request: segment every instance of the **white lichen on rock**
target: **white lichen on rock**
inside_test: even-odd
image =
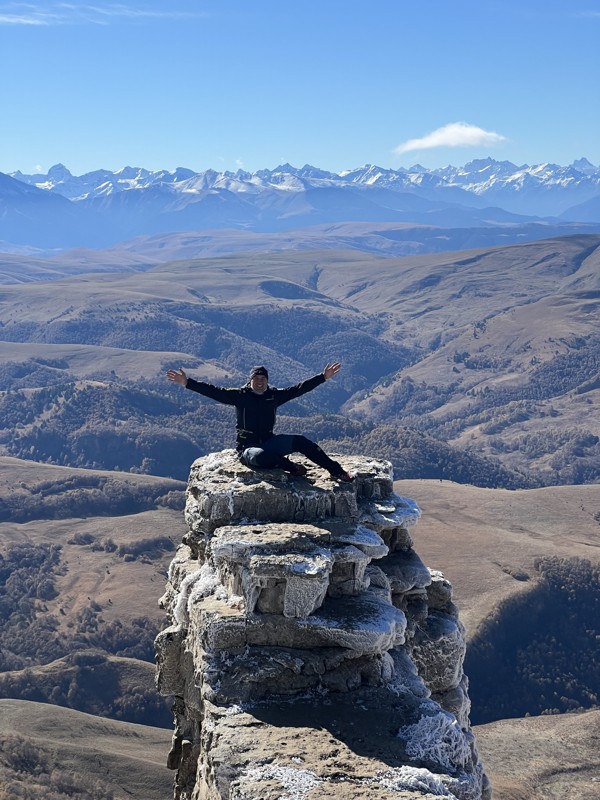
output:
[[[438,776],[426,769],[407,766],[403,766],[396,770],[387,772],[377,777],[380,785],[397,791],[404,790],[413,790],[421,792],[427,792],[435,796],[448,797],[453,796],[443,783]]]
[[[266,781],[277,781],[285,792],[280,796],[282,800],[306,800],[308,792],[323,782],[312,772],[292,767],[273,764],[248,769],[242,773],[238,782],[247,789],[252,787],[252,784],[261,784]],[[230,797],[235,799],[235,789]]]
[[[202,567],[184,578],[175,597],[173,612],[173,616],[176,623],[185,626],[189,619],[190,607],[199,600],[212,594],[221,599],[226,599],[227,595],[224,588],[220,583],[216,572],[210,564],[204,563]]]
[[[453,771],[457,768],[464,768],[469,762],[472,756],[470,745],[455,717],[446,712],[438,710],[430,716],[422,716],[418,722],[411,725],[402,727],[398,732],[398,736],[406,741],[406,750],[409,756],[417,761],[431,762],[438,768]]]

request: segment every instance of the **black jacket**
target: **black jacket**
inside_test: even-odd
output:
[[[276,411],[279,406],[308,392],[325,382],[325,376],[321,373],[294,386],[282,389],[270,387],[262,394],[254,393],[249,385],[239,388],[223,388],[189,378],[185,387],[223,404],[235,406],[237,415],[236,428],[238,453],[249,447],[258,446],[272,436],[276,418]]]

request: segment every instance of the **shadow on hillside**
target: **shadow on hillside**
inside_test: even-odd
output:
[[[529,591],[507,600],[483,624],[469,646],[465,663],[465,671],[469,678],[469,692],[472,703],[471,722],[476,725],[503,719],[587,709],[598,705],[600,694],[600,672],[598,665],[600,634],[600,566],[580,558],[553,558],[539,559],[536,565],[541,577]]]

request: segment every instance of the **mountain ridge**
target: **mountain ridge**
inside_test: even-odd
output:
[[[227,229],[271,233],[317,225],[345,222],[408,223],[452,228],[489,228],[495,230],[538,222],[567,225],[586,224],[600,226],[600,169],[583,157],[567,167],[551,164],[521,165],[482,159],[457,167],[430,170],[420,167],[392,169],[369,165],[336,173],[308,165],[298,168],[288,164],[251,173],[243,170],[219,172],[210,168],[199,173],[182,167],[169,171],[127,166],[115,171],[100,169],[76,177],[62,164],[56,164],[45,174],[28,175],[19,171],[0,177],[0,239],[14,246],[68,249],[81,246],[100,248],[142,235],[214,229]]]
[[[45,174],[25,174],[20,171],[9,173],[11,177],[29,185],[62,195],[72,200],[82,201],[95,196],[160,184],[171,186],[178,191],[186,193],[216,188],[227,188],[234,191],[257,192],[270,186],[285,190],[336,185],[382,186],[397,191],[404,191],[424,194],[440,188],[451,192],[455,200],[469,195],[484,196],[500,186],[508,187],[514,191],[522,191],[527,183],[562,187],[591,184],[594,194],[600,193],[600,168],[583,157],[566,166],[548,163],[516,165],[508,161],[499,162],[491,158],[473,160],[460,167],[451,166],[429,170],[419,165],[407,168],[385,168],[370,164],[352,169],[333,172],[306,164],[298,169],[287,162],[272,169],[264,168],[252,173],[245,170],[219,172],[211,168],[198,172],[182,167],[171,170],[150,171],[142,167],[126,166],[114,171],[101,169],[75,176],[62,164],[56,164]],[[476,202],[476,198],[470,197],[471,203]]]

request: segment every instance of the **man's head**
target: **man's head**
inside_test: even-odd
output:
[[[250,371],[249,384],[252,390],[256,393],[261,394],[265,392],[268,387],[268,370],[263,366],[256,366]]]

